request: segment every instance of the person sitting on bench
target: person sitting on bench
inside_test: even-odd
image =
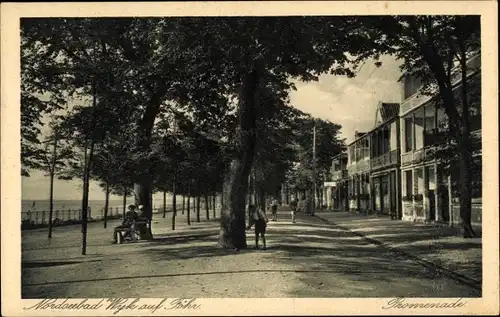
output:
[[[122,241],[127,238],[131,240],[137,240],[135,232],[135,224],[138,218],[138,214],[135,210],[136,206],[134,205],[128,205],[128,211],[125,215],[122,225],[115,227],[114,232],[113,239],[114,237],[114,243],[117,243],[117,232],[120,236],[120,240]]]

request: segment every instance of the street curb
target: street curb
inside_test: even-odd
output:
[[[337,227],[343,230],[348,231],[370,242],[371,243],[382,247],[405,256],[413,260],[421,265],[425,267],[439,272],[448,277],[477,290],[482,291],[482,282],[468,277],[445,268],[433,262],[423,259],[408,252],[392,246],[388,244],[375,239],[369,237],[363,234],[346,227],[337,224],[320,216],[316,215],[314,216],[322,221]]]

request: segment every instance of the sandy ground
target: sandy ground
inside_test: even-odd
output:
[[[454,280],[427,269],[409,258],[368,242],[349,231],[324,222],[315,217],[298,216],[297,223],[292,224],[289,214],[283,208],[277,221],[269,223],[267,238],[268,249],[230,251],[216,248],[218,223],[212,220],[186,225],[185,215],[178,215],[176,231],[171,231],[171,219],[158,218],[153,225],[154,241],[111,245],[113,222],[105,230],[100,222],[89,226],[88,254],[82,257],[80,246],[81,234],[78,227],[56,228],[52,241],[48,240],[44,230],[23,232],[22,247],[22,298],[41,298],[158,297],[200,297],[204,298],[225,297],[392,297],[478,297],[481,293],[470,287],[460,284]],[[253,246],[254,242],[253,231],[247,231],[248,245]]]

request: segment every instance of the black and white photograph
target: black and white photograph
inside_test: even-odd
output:
[[[60,7],[40,3],[41,12],[19,4],[9,40],[2,43],[2,298],[8,290],[7,275],[15,280],[18,299],[2,315],[90,314],[185,315],[209,314],[210,299],[255,299],[239,306],[217,307],[217,315],[278,313],[288,315],[309,313],[344,314],[365,313],[498,314],[498,134],[497,37],[483,34],[497,31],[496,2],[470,0],[468,6],[444,2],[436,12],[425,13],[419,5],[397,11],[394,2],[367,1],[364,11],[345,13],[347,2],[315,3],[317,13],[286,9],[286,2],[278,2],[266,14],[262,8],[248,3],[153,3],[107,3],[88,3],[97,13],[88,15],[90,8],[72,2]],[[359,300],[353,304],[309,304],[314,299]],[[2,5],[2,20],[15,4]],[[278,304],[260,304],[259,299],[276,299]],[[494,29],[485,28],[485,21],[493,21]]]

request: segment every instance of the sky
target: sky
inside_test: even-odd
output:
[[[341,137],[346,139],[347,143],[354,141],[354,131],[365,132],[374,128],[376,107],[379,102],[402,102],[402,88],[398,80],[401,75],[399,68],[400,62],[389,56],[385,56],[381,58],[383,65],[378,69],[370,60],[363,66],[355,78],[349,78],[342,76],[322,75],[317,82],[306,83],[300,82],[296,83],[297,91],[292,92],[291,97],[292,104],[299,109],[312,115],[342,125]]]
[[[364,132],[374,128],[376,107],[379,102],[402,102],[402,92],[401,83],[397,83],[401,73],[398,67],[400,63],[389,56],[382,56],[383,65],[378,69],[371,61],[367,61],[360,70],[355,78],[348,78],[343,76],[323,75],[315,82],[296,82],[296,91],[291,92],[291,105],[315,117],[327,120],[342,125],[341,137],[346,139],[348,143],[353,141],[355,131]],[[31,171],[29,178],[22,177],[22,198],[28,200],[47,200],[49,193],[49,178],[39,171]],[[81,192],[82,186],[81,181],[68,181],[56,180],[54,184],[54,200],[78,200],[82,198]],[[104,200],[105,195],[96,182],[91,182],[89,194],[89,200]],[[122,197],[113,196],[109,199],[118,200]],[[159,199],[161,194],[156,194],[153,199]]]

